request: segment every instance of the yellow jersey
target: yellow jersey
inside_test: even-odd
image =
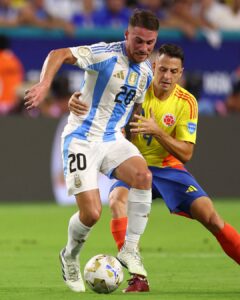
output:
[[[161,128],[167,133],[178,140],[190,142],[195,144],[198,118],[198,106],[195,97],[185,89],[178,85],[177,84],[170,96],[165,100],[160,100],[154,95],[153,84],[151,84],[145,95],[145,99],[143,103],[143,114],[146,118],[150,118],[150,108],[151,108],[155,117],[157,124]],[[146,160],[149,166],[162,167],[177,167],[183,163],[181,162],[164,149],[160,143],[152,136],[139,134],[133,140],[133,142],[138,148]]]

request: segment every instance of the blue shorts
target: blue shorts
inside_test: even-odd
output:
[[[170,212],[180,214],[186,215],[191,217],[190,211],[190,207],[193,201],[198,198],[204,196],[209,197],[206,193],[197,182],[195,178],[185,169],[177,169],[168,167],[164,168],[152,167],[148,167],[151,171],[153,176],[152,189],[152,199],[162,198],[170,211]],[[122,181],[118,181],[111,187],[110,191],[119,186],[123,186],[129,189],[131,188]]]

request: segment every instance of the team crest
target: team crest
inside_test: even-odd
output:
[[[192,134],[196,131],[197,125],[197,124],[192,122],[188,122],[187,126],[188,128],[189,133]]]
[[[75,174],[74,177],[74,183],[76,188],[80,188],[82,183],[78,174]]]
[[[172,114],[168,113],[164,115],[162,119],[163,124],[168,127],[170,127],[174,125],[176,120],[175,116]]]
[[[136,85],[138,78],[138,73],[137,73],[133,71],[129,74],[128,80],[128,84],[132,86]]]
[[[147,80],[146,76],[142,76],[140,80],[139,87],[142,91],[146,86]]]
[[[85,47],[82,47],[82,46],[78,48],[78,54],[83,57],[86,57],[90,55],[90,51],[91,52],[89,48]]]

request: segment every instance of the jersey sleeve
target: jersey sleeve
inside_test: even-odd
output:
[[[198,107],[197,102],[195,98],[191,98],[190,100],[185,102],[184,108],[181,115],[180,119],[176,128],[176,138],[183,141],[190,142],[195,144],[196,142],[197,129],[198,117]]]
[[[107,43],[97,43],[99,44],[94,44],[90,46],[83,46],[73,47],[69,48],[73,55],[77,60],[76,65],[80,68],[84,70],[89,70],[91,65],[97,64],[104,60],[106,56],[106,52],[103,50],[107,47]]]

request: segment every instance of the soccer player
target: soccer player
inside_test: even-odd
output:
[[[144,99],[144,95],[152,80],[151,64],[148,60],[157,40],[159,25],[158,19],[153,13],[143,10],[136,10],[130,18],[128,29],[125,33],[125,41],[107,44],[100,43],[89,46],[82,46],[51,51],[44,62],[40,77],[40,82],[27,91],[25,95],[25,104],[28,110],[38,106],[44,99],[55,75],[63,63],[75,64],[85,71],[84,81],[81,88],[81,92],[85,100],[91,108],[87,114],[80,116],[76,116],[71,113],[62,135],[62,151],[65,179],[69,195],[74,194],[78,205],[79,211],[70,218],[68,229],[68,238],[67,245],[60,253],[64,280],[70,289],[77,292],[84,292],[85,288],[80,272],[79,253],[93,226],[101,216],[101,204],[97,180],[98,171],[123,181],[131,187],[129,198],[128,229],[125,243],[118,255],[118,259],[128,268],[130,272],[146,276],[147,273],[141,261],[137,246],[141,235],[146,227],[152,199],[151,190],[152,177],[145,161],[136,147],[123,136],[121,129],[127,122],[132,111],[139,110]]]
[[[219,216],[210,198],[197,182],[195,178],[188,172],[184,165],[192,156],[196,139],[198,112],[197,102],[193,95],[179,85],[178,82],[183,72],[184,54],[181,48],[172,44],[166,44],[161,46],[154,63],[154,79],[147,92],[143,103],[142,116],[134,115],[138,122],[130,122],[133,142],[139,149],[148,164],[153,176],[152,187],[152,193],[153,199],[162,197],[171,213],[187,216],[200,222],[213,234],[227,255],[240,264],[240,236],[236,230]],[[123,246],[128,220],[126,210],[130,187],[123,182],[117,181],[110,190],[110,204],[112,212],[111,230],[119,250]],[[146,277],[135,274],[129,281],[129,285],[124,292],[142,292],[149,291],[149,285]],[[73,107],[70,100],[71,110],[78,114],[84,111],[77,104],[77,99],[75,98]]]

